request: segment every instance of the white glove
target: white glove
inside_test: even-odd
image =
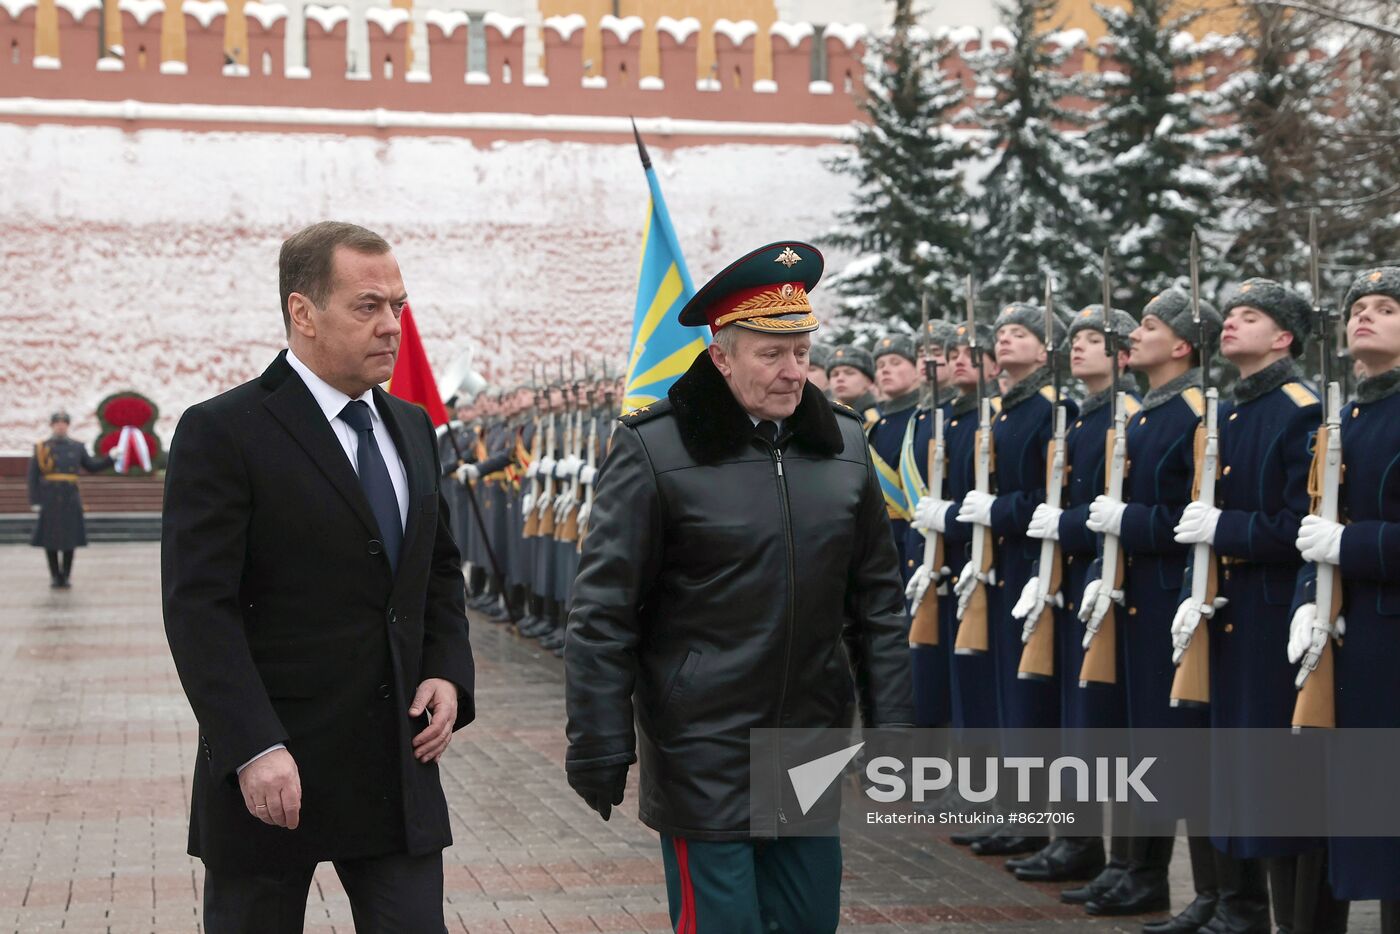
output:
[[[1025,620],[1037,606],[1039,595],[1039,583],[1038,576],[1032,576],[1027,582],[1021,593],[1017,602],[1011,611],[1013,618]]]
[[[591,514],[591,504],[586,501],[581,505],[578,515],[578,527],[581,533],[587,526],[589,518]]]
[[[31,504],[30,509],[33,512],[41,512],[42,508],[41,504]]]
[[[540,476],[547,477],[553,473],[556,462],[552,457],[544,456],[538,462],[538,468]]]
[[[535,503],[534,494],[528,492],[523,495],[521,503],[521,510],[522,516],[528,516],[534,507]]]
[[[975,490],[966,493],[957,516],[958,521],[969,524],[975,524],[985,526],[991,526],[991,510],[997,496]]]
[[[957,613],[957,618],[961,619],[976,587],[979,582],[979,576],[973,563],[969,561],[963,568],[954,587],[958,600]]]
[[[947,514],[952,505],[951,502],[930,496],[920,497],[916,505],[912,525],[915,530],[922,532],[933,532],[942,533],[946,531],[946,522]]]
[[[468,482],[477,480],[480,475],[480,469],[474,464],[465,464],[456,469],[455,476],[458,483],[464,485]]]
[[[1189,503],[1174,530],[1175,541],[1184,544],[1192,544],[1203,543],[1209,545],[1214,544],[1215,533],[1221,514],[1221,510],[1205,502],[1197,500]]]
[[[920,564],[906,586],[905,595],[910,604],[910,610],[911,614],[917,611],[923,599],[934,576],[933,571],[930,567]]]
[[[1080,607],[1077,614],[1081,621],[1087,622],[1090,618],[1097,598],[1098,592],[1101,588],[1101,579],[1094,579],[1087,584],[1081,598]]]
[[[573,507],[577,501],[574,497],[566,495],[556,496],[555,509],[556,522],[561,524],[566,521],[569,512]]]
[[[1090,505],[1089,517],[1085,525],[1094,533],[1113,535],[1119,535],[1121,531],[1122,520],[1126,507],[1125,503],[1101,494]]]
[[[1344,525],[1310,515],[1303,517],[1295,545],[1306,562],[1339,565],[1341,542]]]
[[[1327,633],[1326,626],[1319,626],[1315,603],[1307,603],[1298,607],[1291,621],[1287,651],[1289,661],[1296,664],[1302,660],[1305,654],[1315,652],[1319,658]],[[1339,615],[1334,622],[1333,632],[1337,638],[1345,634],[1345,619]]]
[[[1041,503],[1036,507],[1026,533],[1028,537],[1044,540],[1059,541],[1059,523],[1063,510]]]
[[[547,515],[550,508],[553,497],[547,493],[541,493],[536,505],[539,515],[542,519]]]
[[[583,464],[582,460],[575,456],[568,456],[560,461],[558,468],[562,477],[573,477],[577,475]]]
[[[1103,584],[1102,579],[1097,579],[1086,585],[1078,615],[1086,624],[1086,633],[1082,644],[1087,649],[1113,603],[1122,601],[1122,591],[1111,590]]]
[[[525,475],[527,479],[533,478],[537,475],[539,468],[539,462],[537,461],[532,461],[526,470]]]
[[[597,468],[585,465],[581,470],[579,476],[580,483],[586,485],[592,485],[597,473]]]

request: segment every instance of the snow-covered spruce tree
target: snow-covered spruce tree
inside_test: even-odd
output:
[[[1051,29],[1057,0],[1019,0],[1000,9],[1009,26],[1011,46],[1003,50],[987,48],[974,57],[986,99],[978,110],[979,122],[989,133],[988,146],[996,153],[994,165],[984,180],[979,205],[980,224],[976,235],[983,294],[996,304],[1023,299],[1038,300],[1046,273],[1056,276],[1059,294],[1071,302],[1086,301],[1096,293],[1103,240],[1095,208],[1082,194],[1078,173],[1087,160],[1082,134],[1073,131],[1084,124],[1084,110],[1072,107],[1072,99],[1082,94],[1082,80],[1064,73],[1062,67],[1084,35]]]
[[[1187,272],[1190,235],[1194,228],[1204,236],[1213,223],[1221,185],[1207,164],[1219,145],[1209,126],[1213,96],[1204,89],[1205,67],[1200,45],[1187,32],[1200,9],[1184,10],[1179,0],[1135,0],[1127,7],[1095,6],[1108,30],[1099,50],[1102,63],[1094,89],[1096,125],[1085,136],[1093,157],[1090,169],[1085,173],[1084,188],[1105,222],[1106,243],[1115,255],[1117,299],[1133,310],[1142,308],[1151,297]]]
[[[895,319],[917,328],[922,295],[928,295],[930,314],[936,318],[955,311],[961,280],[971,267],[970,199],[964,180],[964,164],[980,152],[974,141],[951,126],[964,105],[962,85],[943,70],[942,62],[952,49],[946,38],[929,36],[905,20],[889,36],[870,42],[862,107],[870,120],[858,125],[853,149],[827,164],[833,171],[856,179],[854,204],[838,215],[839,223],[824,237],[825,244],[855,253],[855,258],[826,282],[842,297],[842,324],[858,338],[884,332]]]
[[[1343,153],[1340,143],[1341,100],[1335,59],[1322,50],[1316,22],[1270,5],[1249,3],[1243,5],[1239,67],[1219,88],[1229,154],[1221,161],[1224,189],[1222,228],[1229,242],[1223,258],[1235,279],[1265,276],[1308,289],[1308,220],[1311,209],[1318,208],[1324,237],[1336,229],[1335,203],[1347,194],[1335,167]]]
[[[1400,107],[1400,41],[1380,34],[1355,33],[1342,54],[1347,56],[1344,115],[1339,126],[1339,145],[1333,165],[1335,203],[1328,206],[1324,242],[1328,263],[1330,296],[1340,295],[1357,271],[1374,265],[1400,263]],[[1400,9],[1390,9],[1389,23],[1400,25]],[[1372,12],[1378,22],[1387,23],[1387,18],[1379,10]]]

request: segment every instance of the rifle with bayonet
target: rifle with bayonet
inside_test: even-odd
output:
[[[540,468],[544,475],[544,490],[537,503],[537,510],[539,517],[537,534],[541,537],[553,538],[555,531],[555,516],[554,503],[556,492],[555,465],[555,457],[558,452],[558,423],[561,415],[553,409],[552,388],[547,390],[547,396],[549,401],[544,452]],[[560,381],[562,385],[562,362]]]
[[[1124,560],[1120,538],[1117,534],[1104,533],[1100,537],[1100,583],[1093,600],[1081,600],[1079,616],[1087,624],[1082,643],[1085,653],[1079,676],[1080,688],[1092,683],[1117,684],[1116,609],[1123,599]],[[1127,463],[1127,396],[1118,390],[1119,339],[1112,314],[1112,270],[1109,250],[1105,249],[1102,258],[1102,305],[1104,318],[1105,350],[1111,360],[1112,384],[1109,396],[1109,427],[1105,440],[1106,464],[1105,491],[1108,497],[1121,502]]]
[[[987,588],[994,558],[990,529],[980,524],[973,524],[971,559],[964,571],[964,577],[970,574],[973,580],[959,580],[957,616],[959,623],[954,650],[956,654],[984,654],[989,648]],[[982,349],[976,329],[976,300],[972,278],[968,275],[966,282],[967,321],[969,344],[976,376],[976,392],[979,423],[974,442],[974,486],[979,492],[990,493],[991,476],[994,471],[991,410],[991,399],[984,393]]]
[[[570,428],[566,445],[564,465],[567,485],[558,508],[557,526],[560,530],[558,540],[565,542],[576,542],[578,538],[578,511],[581,503],[578,496],[580,457],[582,446],[582,420],[581,385],[577,378],[575,356],[571,353],[570,360],[570,403],[573,409],[569,420]]]
[[[1295,731],[1306,727],[1335,728],[1335,677],[1332,641],[1337,635],[1337,619],[1341,611],[1342,587],[1338,567],[1324,562],[1315,563],[1314,619],[1311,642],[1302,659],[1295,683],[1298,690],[1292,722]],[[1325,387],[1323,421],[1316,438],[1313,463],[1309,478],[1309,491],[1312,497],[1312,514],[1331,522],[1339,522],[1342,465],[1341,411],[1343,396],[1342,385],[1332,370],[1329,314],[1322,303],[1315,211],[1310,217],[1310,266],[1312,295],[1320,346],[1322,380]],[[1349,359],[1340,361],[1345,367]]]
[[[1208,705],[1210,701],[1209,665],[1209,620],[1226,601],[1218,595],[1218,570],[1213,548],[1208,542],[1197,542],[1192,547],[1186,627],[1174,640],[1173,662],[1177,666],[1170,693],[1171,707]],[[1218,390],[1211,385],[1211,357],[1206,324],[1200,313],[1198,242],[1193,230],[1190,246],[1190,267],[1192,319],[1197,331],[1206,408],[1203,422],[1197,427],[1195,443],[1196,471],[1193,498],[1214,507],[1219,467]]]
[[[1041,541],[1038,565],[1036,600],[1024,619],[1022,639],[1024,645],[1017,678],[1045,680],[1054,677],[1054,612],[1056,596],[1061,588],[1061,555],[1058,541],[1048,537]],[[1053,413],[1053,434],[1047,453],[1046,505],[1058,511],[1061,505],[1066,472],[1066,450],[1067,414],[1062,398],[1056,350],[1056,323],[1053,307],[1053,279],[1047,276],[1044,302],[1045,330],[1054,396]]]
[[[532,376],[536,384],[534,388],[535,402],[535,411],[531,441],[529,464],[525,465],[530,487],[522,500],[521,509],[523,519],[522,537],[531,538],[538,536],[539,516],[534,507],[539,498],[542,489],[538,471],[543,440],[542,414],[548,399],[547,389],[542,389],[542,382],[532,366]]]
[[[589,422],[586,439],[586,449],[584,468],[588,476],[587,482],[580,474],[580,482],[583,488],[583,501],[577,516],[577,537],[580,552],[586,535],[594,499],[594,489],[596,474],[596,457],[598,446],[598,430],[599,418],[596,411],[595,388],[591,382],[591,368],[586,367],[586,379],[588,383],[585,399]]]
[[[928,580],[923,593],[911,609],[913,616],[909,638],[910,645],[937,646],[939,642],[938,599],[937,590],[944,559],[943,537],[935,530],[924,530],[923,573]],[[940,405],[937,362],[934,356],[927,309],[927,293],[921,298],[921,332],[925,370],[931,391],[931,416],[933,420],[933,434],[929,444],[926,475],[928,495],[936,499],[942,499],[946,457],[945,451],[943,414]],[[908,430],[915,430],[912,421]]]

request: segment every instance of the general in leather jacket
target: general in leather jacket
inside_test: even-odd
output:
[[[599,477],[589,534],[585,543],[566,637],[568,770],[636,762],[640,746],[640,819],[660,833],[700,840],[749,840],[749,732],[751,728],[840,727],[848,723],[853,696],[851,661],[870,682],[873,726],[912,723],[906,614],[889,521],[864,437],[861,417],[808,384],[792,417],[785,420],[775,446],[760,438],[707,353],[702,353],[665,400],[623,417]],[[852,659],[842,639],[843,619],[851,626]]]

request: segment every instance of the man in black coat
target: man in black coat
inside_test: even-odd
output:
[[[162,578],[166,631],[178,673],[199,724],[188,851],[206,863],[204,922],[209,933],[301,931],[308,887],[318,861],[332,860],[350,898],[357,931],[443,931],[441,850],[452,841],[437,765],[454,731],[472,721],[474,672],[464,609],[464,583],[439,486],[440,471],[433,427],[421,408],[389,396],[377,386],[391,375],[398,348],[405,288],[389,245],[377,234],[348,224],[324,223],[305,228],[282,245],[280,264],[282,310],[289,344],[260,377],[187,410],[171,443],[163,523]]]
[[[807,296],[821,275],[822,257],[808,244],[781,241],[738,260],[698,292],[679,314],[682,325],[709,324],[716,339],[660,401],[622,417],[598,483],[575,589],[565,649],[569,782],[605,818],[622,799],[628,766],[641,755],[640,819],[661,834],[672,922],[680,932],[834,931],[839,917],[840,847],[836,836],[778,837],[778,820],[795,827],[814,822],[787,796],[772,824],[750,826],[750,728],[839,728],[847,724],[854,691],[842,624],[849,619],[859,667],[871,688],[871,727],[912,723],[906,617],[894,543],[859,415],[805,382],[811,333],[818,325]]]

